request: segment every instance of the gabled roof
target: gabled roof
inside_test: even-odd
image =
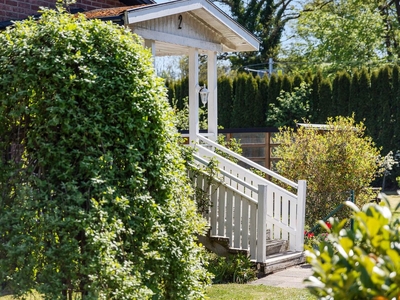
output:
[[[157,55],[173,55],[186,54],[188,47],[194,47],[206,50],[214,50],[218,52],[230,52],[257,51],[259,48],[259,41],[249,32],[220,9],[208,0],[177,0],[164,3],[135,7],[125,12],[125,24],[132,28],[132,30],[147,39],[152,39],[150,35],[157,36],[153,39],[156,43]],[[178,21],[182,22],[182,18],[188,20],[188,30],[175,30],[179,26]],[[173,30],[171,26],[176,26]]]
[[[136,5],[141,4],[151,4],[156,3],[152,0],[118,0],[122,3],[128,6]]]
[[[124,18],[123,17],[124,13],[128,10],[142,6],[147,4],[142,4],[138,5],[134,5],[121,7],[107,8],[102,8],[83,12],[86,17],[90,19],[98,18],[99,19],[118,17]]]

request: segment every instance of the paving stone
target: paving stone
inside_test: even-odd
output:
[[[266,276],[251,282],[248,284],[257,285],[264,285],[277,287],[294,288],[305,288],[309,284],[302,282],[307,278],[312,275],[312,270],[309,264],[304,264],[302,265],[294,266],[278,272],[270,274]]]

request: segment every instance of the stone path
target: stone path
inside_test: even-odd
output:
[[[311,266],[307,264],[295,266],[269,275],[251,282],[248,284],[257,285],[265,285],[277,287],[294,288],[306,288],[307,284],[303,282],[306,278],[312,275],[312,271]]]

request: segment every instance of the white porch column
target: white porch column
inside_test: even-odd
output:
[[[199,68],[198,57],[198,49],[190,48],[189,53],[189,78],[188,82],[189,86],[189,141],[190,145],[197,142],[197,136],[199,132],[199,95],[196,90],[196,86],[198,83],[198,72]]]
[[[208,85],[207,87],[209,91],[208,102],[208,133],[214,134],[209,137],[212,141],[217,141],[218,128],[218,119],[217,121],[218,116],[217,87],[217,53],[213,51],[208,51],[207,66],[207,77]]]
[[[155,41],[153,40],[145,39],[144,44],[145,47],[150,49],[152,54],[153,61],[153,65],[155,69],[155,62],[156,52]]]

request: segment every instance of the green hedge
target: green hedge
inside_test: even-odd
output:
[[[67,294],[82,293],[82,299],[202,299],[208,277],[202,266],[201,248],[197,245],[195,235],[203,229],[204,225],[190,196],[192,192],[186,174],[172,112],[167,100],[163,81],[156,77],[152,64],[151,53],[143,49],[140,39],[124,28],[97,20],[86,20],[84,16],[72,16],[62,11],[46,10],[39,21],[32,19],[17,23],[0,34],[0,282],[5,283],[18,297],[35,289],[47,299],[65,299]]]
[[[292,92],[294,87],[298,87],[302,81],[309,83],[313,90],[310,96],[310,112],[312,116],[310,121],[316,123],[325,123],[328,117],[340,116],[351,116],[354,111],[356,121],[365,121],[368,134],[372,136],[379,146],[383,146],[383,153],[387,153],[391,150],[400,149],[400,128],[396,125],[400,118],[400,93],[399,66],[383,66],[377,69],[370,70],[366,68],[354,70],[350,73],[346,72],[340,72],[326,76],[319,72],[315,74],[307,73],[303,76],[296,74],[292,76],[274,74],[270,77],[259,78],[247,73],[240,73],[232,79],[233,84],[224,85],[228,79],[224,77],[219,80],[219,89],[223,89],[219,94],[219,106],[219,124],[225,128],[234,128],[265,127],[268,108],[271,103],[276,103],[281,90]],[[184,79],[174,83],[175,90],[179,90],[184,96],[183,89],[187,92]],[[182,97],[176,93],[177,98]]]

